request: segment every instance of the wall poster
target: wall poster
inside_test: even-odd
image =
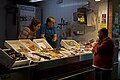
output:
[[[32,6],[21,5],[17,5],[17,6],[19,9],[19,30],[21,31],[24,27],[29,25],[30,24],[33,17],[35,17],[36,9],[36,7]]]
[[[107,28],[106,21],[106,14],[102,14],[102,18],[100,26],[102,28]]]

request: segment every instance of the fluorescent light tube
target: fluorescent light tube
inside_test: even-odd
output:
[[[100,0],[94,0],[97,1],[102,1]]]
[[[44,0],[30,0],[30,2],[35,2],[42,1]]]

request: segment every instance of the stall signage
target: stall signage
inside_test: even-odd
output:
[[[106,14],[102,14],[102,18],[100,26],[102,28],[107,28],[106,21]]]

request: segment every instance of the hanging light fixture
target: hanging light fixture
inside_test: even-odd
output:
[[[37,2],[42,1],[44,0],[31,0],[28,2]]]
[[[100,0],[94,0],[97,1],[102,1]]]

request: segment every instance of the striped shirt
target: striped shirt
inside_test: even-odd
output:
[[[17,38],[22,39],[31,39],[35,38],[36,34],[36,31],[33,32],[33,30],[32,32],[28,26],[26,28],[25,26],[22,32],[21,30],[19,37]]]

